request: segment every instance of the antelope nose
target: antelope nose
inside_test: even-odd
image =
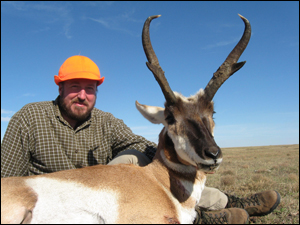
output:
[[[205,155],[210,158],[215,159],[217,158],[220,152],[220,149],[217,147],[211,147],[206,149],[205,150]]]

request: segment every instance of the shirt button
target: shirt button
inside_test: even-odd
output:
[[[78,153],[78,150],[75,150],[75,153]]]

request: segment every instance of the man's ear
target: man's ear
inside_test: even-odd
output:
[[[60,82],[59,85],[59,95],[62,96],[64,86],[63,82]]]

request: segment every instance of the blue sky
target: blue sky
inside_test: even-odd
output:
[[[161,14],[161,17],[152,21],[150,29],[152,44],[172,89],[186,96],[192,95],[205,86],[241,37],[245,26],[237,13],[242,15],[250,21],[252,28],[252,36],[247,48],[239,60],[247,62],[244,67],[226,81],[214,97],[215,107],[215,140],[220,147],[258,146],[263,145],[295,144],[299,143],[299,2],[169,2],[35,2],[1,2],[1,141],[12,115],[28,103],[33,102],[54,100],[58,94],[58,87],[53,81],[62,63],[69,57],[78,54],[89,57],[99,66],[101,74],[106,79],[99,89],[96,107],[104,111],[112,112],[115,117],[122,119],[135,133],[155,142],[163,125],[153,125],[141,116],[135,107],[135,99],[143,104],[163,106],[164,97],[152,74],[145,65],[146,60],[141,43],[141,32],[144,21],[148,16]]]

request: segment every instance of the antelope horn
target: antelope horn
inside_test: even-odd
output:
[[[212,100],[215,94],[222,84],[232,75],[241,68],[242,68],[246,61],[241,62],[237,63],[238,60],[247,46],[251,36],[251,26],[248,20],[239,14],[238,14],[242,20],[243,20],[245,25],[245,29],[242,37],[238,43],[228,56],[224,62],[213,75],[213,76],[205,88],[205,91],[206,99],[210,101]]]
[[[154,19],[160,17],[160,15],[154,15],[156,16],[152,16],[148,17],[144,24],[143,30],[142,33],[142,40],[144,51],[148,61],[146,64],[148,68],[153,74],[155,78],[159,84],[164,95],[167,103],[168,105],[172,105],[176,103],[176,98],[168,83],[166,78],[165,77],[164,72],[160,66],[156,55],[152,47],[152,45],[150,39],[149,30],[150,22]]]

